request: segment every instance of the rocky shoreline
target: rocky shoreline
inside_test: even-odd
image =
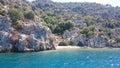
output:
[[[22,26],[25,27],[21,30],[17,31],[16,30],[12,25],[10,22],[9,23],[6,17],[2,17],[1,19],[0,17],[0,52],[25,52],[38,51],[51,50],[60,49],[60,47],[55,47],[58,46],[58,43],[55,43],[55,41],[51,40],[52,33],[50,29],[48,27],[42,26],[41,22],[40,22],[37,17],[36,19],[34,20],[38,22],[31,22],[31,24],[29,20],[29,24],[24,22],[23,22]],[[91,37],[92,38],[87,41],[86,42],[87,38],[83,35],[77,35],[69,36],[69,34],[63,34],[63,39],[67,39],[72,38],[74,39],[72,41],[74,45],[78,45],[79,42],[81,42],[80,45],[85,45],[85,47],[99,48],[110,47],[114,48],[119,48],[120,43],[118,43],[114,41],[109,42],[104,38],[99,36],[95,36]],[[78,46],[72,47],[68,47],[70,46],[66,47],[65,48],[79,48]],[[115,46],[115,47],[113,46],[113,47],[109,45],[116,45]],[[65,47],[61,47],[61,49],[65,49],[63,48]],[[59,38],[58,41],[60,40]],[[71,40],[66,40],[69,41]],[[89,47],[88,45],[89,43]],[[107,45],[109,46],[106,46]],[[117,44],[117,47],[116,46]]]

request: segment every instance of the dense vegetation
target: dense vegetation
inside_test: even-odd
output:
[[[68,30],[74,26],[74,23],[72,21],[69,21],[60,23],[55,27],[54,32],[54,33],[61,34],[66,30]]]
[[[26,19],[31,19],[32,21],[35,17],[35,16],[33,11],[29,11],[24,14],[24,15]]]
[[[41,18],[40,19],[43,25],[49,27],[53,33],[53,34],[62,35],[67,31],[71,30],[72,32],[72,28],[76,27],[76,28],[80,29],[78,33],[80,35],[84,35],[88,38],[94,35],[103,36],[103,37],[107,37],[108,40],[114,39],[115,41],[119,42],[119,37],[112,35],[115,35],[115,30],[120,29],[120,7],[116,6],[117,7],[111,7],[113,6],[106,4],[108,5],[103,5],[95,3],[86,3],[88,2],[82,3],[57,3],[53,2],[50,0],[38,0],[31,2],[29,2],[25,0],[0,0],[0,15],[3,16],[9,16],[10,20],[11,20],[13,25],[18,29],[21,29],[25,27],[22,27],[22,22],[28,21],[30,20],[35,21],[35,17]],[[65,43],[63,42],[61,42],[60,45],[65,45]],[[81,42],[77,45],[82,46],[82,44]]]
[[[84,34],[85,34],[87,38],[88,37],[91,35],[94,35],[95,26],[88,26],[90,27],[86,27],[82,28],[81,32],[79,33]]]
[[[8,12],[8,14],[13,23],[15,23],[19,20],[24,20],[24,18],[23,13],[18,10],[14,9],[10,9]]]
[[[42,18],[47,25],[49,27],[50,27],[53,32],[54,33],[63,34],[65,30],[69,30],[69,28],[67,29],[63,27],[67,27],[65,26],[65,22],[68,22],[66,21],[71,20],[74,24],[75,22],[75,27],[77,27],[81,29],[80,33],[83,34],[85,34],[87,36],[91,34],[94,34],[95,33],[95,29],[99,30],[103,29],[107,29],[107,28],[111,30],[114,29],[119,28],[120,26],[120,12],[119,14],[120,10],[120,7],[112,7],[111,5],[107,4],[108,5],[103,5],[95,3],[56,3],[49,0],[45,0],[43,4],[43,1],[37,0],[32,3],[35,4],[32,7],[37,9],[33,9],[36,10],[39,8],[41,11],[40,10],[41,15],[40,17]],[[90,26],[93,25],[94,27],[94,30],[90,30],[93,29],[93,27]]]

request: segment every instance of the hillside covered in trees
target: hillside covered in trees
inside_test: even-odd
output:
[[[45,25],[49,27],[52,31],[53,34],[57,34],[59,36],[64,40],[60,42],[62,43],[67,40],[68,41],[67,44],[74,45],[84,46],[99,47],[109,46],[113,47],[117,47],[120,45],[115,43],[116,42],[120,42],[120,7],[116,6],[117,7],[113,7],[110,5],[109,4],[103,5],[96,3],[90,3],[84,2],[86,3],[81,3],[75,2],[77,3],[72,2],[68,3],[59,3],[53,2],[50,0],[45,0],[44,2],[40,0],[35,0],[37,1],[31,2],[33,3],[32,7],[34,10],[38,10],[38,8],[40,12],[40,16]]]
[[[96,3],[86,3],[88,2],[80,3],[76,2],[64,3],[54,2],[50,0],[36,0],[32,2],[29,2],[25,0],[0,0],[0,51],[35,51],[44,50],[55,49],[55,46],[59,45],[63,46],[64,45],[81,46],[98,47],[120,47],[120,7],[112,7],[111,5],[107,4],[108,5],[103,5]]]

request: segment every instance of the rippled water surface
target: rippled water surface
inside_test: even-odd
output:
[[[120,50],[56,50],[54,51],[48,51],[40,52],[24,53],[1,53],[0,56],[0,68],[120,68]]]

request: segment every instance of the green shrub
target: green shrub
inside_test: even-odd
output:
[[[69,29],[73,27],[74,26],[74,22],[73,22],[70,20],[68,20],[65,24],[65,29]]]
[[[24,15],[26,19],[31,19],[32,21],[35,17],[35,15],[33,11],[29,11],[24,14]]]
[[[24,16],[22,12],[16,9],[10,9],[8,12],[8,14],[13,23],[18,21],[19,20],[24,20]]]
[[[69,43],[63,41],[59,43],[59,46],[67,46],[68,44]]]
[[[0,11],[1,11],[3,6],[2,5],[0,2]]]
[[[115,38],[116,43],[117,42],[120,42],[120,38]]]
[[[0,2],[0,15],[5,16],[3,15],[7,14],[7,10],[6,12],[3,8],[3,6]]]
[[[50,37],[49,39],[51,42],[56,41],[55,37]]]
[[[94,34],[95,27],[94,26],[90,26],[88,27],[84,27],[81,31],[80,33],[83,34],[87,35],[85,36],[88,37]]]
[[[110,36],[114,33],[108,28],[102,28],[98,30],[100,31],[100,32],[104,34],[108,34],[106,35]]]
[[[22,23],[20,22],[23,22],[19,20],[19,21],[13,23],[13,25],[16,29],[20,30],[23,29]]]
[[[96,22],[92,16],[85,16],[85,21],[84,22],[89,26],[95,24]]]
[[[74,45],[74,43],[71,39],[69,42],[69,45]]]
[[[42,18],[47,24],[51,24],[54,25],[58,20],[57,21],[56,17],[53,16],[43,15]]]
[[[95,26],[90,26],[87,28],[91,31],[94,31],[95,30]]]
[[[0,15],[5,16],[3,15],[7,14],[7,11],[3,10],[1,10],[0,13]]]
[[[106,27],[111,28],[115,28],[116,27],[115,23],[111,22],[108,22],[104,24],[105,26]]]
[[[51,24],[46,24],[46,26],[50,28],[53,33],[55,28],[52,24]]]
[[[80,42],[76,45],[79,46],[84,46],[82,42]]]
[[[81,33],[87,35],[90,30],[86,27],[84,27],[81,31]]]
[[[54,33],[61,34],[65,31],[65,23],[60,23],[55,27],[54,32]]]
[[[54,33],[61,34],[65,31],[68,30],[74,26],[74,23],[72,21],[69,21],[60,23],[55,27],[54,32]]]
[[[15,26],[17,26],[15,27],[19,30],[23,29],[22,23],[21,22],[23,21],[17,21]]]

